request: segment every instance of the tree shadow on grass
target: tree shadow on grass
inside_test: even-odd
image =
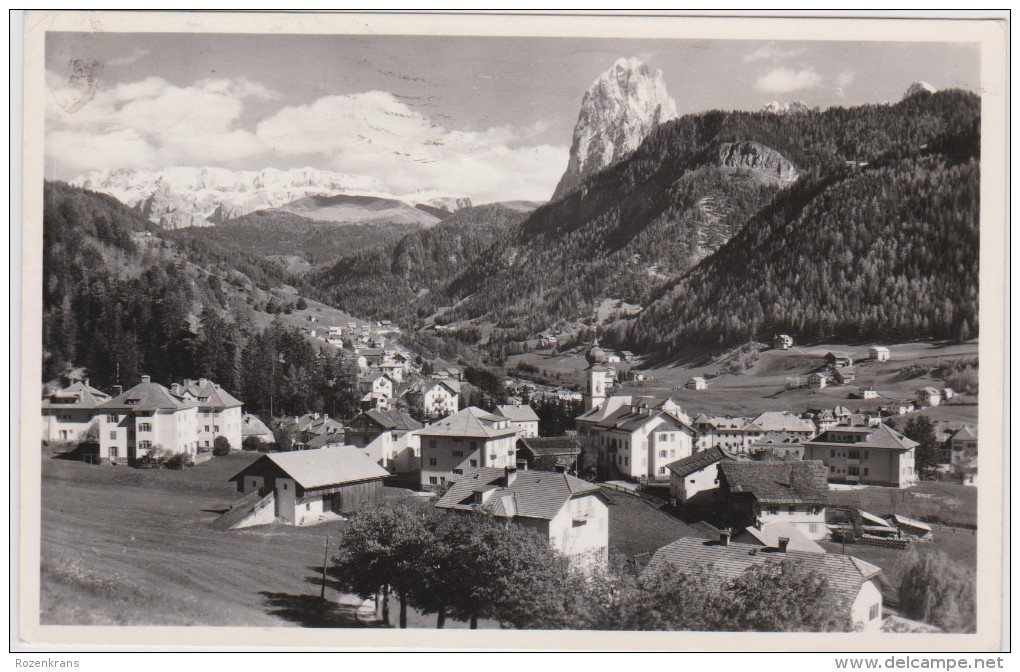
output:
[[[318,595],[304,594],[293,594],[265,591],[260,591],[260,595],[265,599],[268,613],[304,627],[351,627],[375,627],[376,624],[359,622],[357,618],[357,607],[338,604],[328,600],[323,603]]]

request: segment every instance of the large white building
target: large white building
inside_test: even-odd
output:
[[[170,453],[184,453],[193,457],[199,450],[198,403],[174,394],[167,388],[151,381],[149,375],[142,375],[140,383],[108,400],[97,409],[101,421],[99,436],[99,459],[115,461],[124,460],[131,464],[151,450],[158,448]]]
[[[401,410],[369,410],[358,415],[349,424],[346,430],[346,443],[357,448],[369,456],[372,460],[392,473],[404,474],[417,471],[420,467],[420,438],[416,433],[423,425]]]
[[[423,489],[435,488],[456,480],[469,469],[489,467],[499,469],[516,467],[516,448],[517,430],[507,418],[491,414],[477,407],[469,407],[416,431],[421,441],[421,485]]]
[[[240,451],[242,447],[242,432],[244,423],[241,409],[243,403],[217,384],[203,378],[195,380],[185,379],[183,383],[171,385],[171,391],[174,395],[198,405],[197,422],[197,437],[200,448],[212,450],[216,437],[223,436],[228,440],[232,451]]]
[[[608,398],[599,406],[576,418],[578,437],[587,456],[595,456],[599,468],[629,479],[669,480],[668,465],[695,452],[697,432],[691,425],[689,418],[675,402],[668,398],[663,400],[646,397],[614,396]]]
[[[94,423],[97,408],[110,399],[109,395],[89,385],[89,380],[74,381],[66,387],[52,392],[42,401],[43,441],[75,443],[87,440],[90,428],[94,427],[98,432],[98,423]]]
[[[836,425],[804,443],[804,460],[819,460],[826,465],[828,482],[883,485],[899,487],[908,487],[917,484],[917,474],[915,468],[915,449],[918,444],[884,424],[876,426],[858,426]]]
[[[605,568],[608,560],[609,523],[608,500],[597,486],[567,474],[542,471],[518,471],[514,469],[480,468],[466,471],[436,504],[437,508],[465,511],[480,511],[534,530],[545,537],[556,551],[567,557],[574,567]]]

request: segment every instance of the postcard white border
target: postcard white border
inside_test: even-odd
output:
[[[48,626],[39,624],[40,422],[21,422],[20,633],[24,644],[43,644],[47,650],[234,649],[338,650],[449,649],[712,651],[992,651],[1001,648],[1003,482],[992,478],[1003,466],[1002,446],[1008,437],[1004,413],[1006,282],[1006,28],[1002,21],[973,20],[628,16],[583,16],[279,13],[202,13],[30,12],[25,15],[21,358],[21,418],[39,418],[41,359],[41,277],[44,104],[44,36],[47,31],[71,31],[522,36],[763,40],[976,42],[981,44],[982,131],[981,135],[980,390],[979,424],[983,450],[980,455],[978,585],[979,611],[977,635],[584,632],[261,628]]]

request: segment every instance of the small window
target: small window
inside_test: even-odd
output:
[[[252,487],[257,487],[257,482],[256,480],[252,480]]]
[[[470,466],[473,467],[477,467],[477,460],[475,459],[471,459],[470,462]]]
[[[434,439],[429,439],[428,447],[431,449],[435,449],[436,447],[436,440]]]
[[[288,490],[288,485],[289,484],[285,483],[283,485],[283,490]]]
[[[118,416],[119,415],[113,414],[106,416],[106,421],[110,423],[116,423],[119,421]]]
[[[463,470],[458,468],[452,470],[452,473],[457,475],[461,475],[463,474]]]
[[[437,464],[437,459],[435,458],[429,458],[429,466],[436,466]]]
[[[306,502],[306,511],[310,511],[310,502]]]
[[[112,459],[117,459],[119,455],[118,449],[116,446],[112,446],[109,450],[109,457]]]
[[[455,457],[462,457],[463,455],[463,451],[459,450],[453,450],[451,454]]]
[[[436,477],[429,477],[429,483],[432,485],[437,485],[438,483],[438,478]]]
[[[110,432],[110,439],[112,440],[116,440],[117,438],[117,433],[115,430]]]

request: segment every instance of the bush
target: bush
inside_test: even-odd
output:
[[[257,436],[252,435],[245,438],[242,443],[242,449],[246,451],[259,451],[263,449],[264,445],[262,440]]]
[[[170,469],[181,470],[189,467],[194,466],[194,462],[190,456],[187,453],[182,452],[178,453],[175,453],[165,460],[164,465],[165,467]]]
[[[213,444],[213,456],[224,456],[229,454],[231,450],[231,445],[228,439],[222,435],[215,437]]]
[[[136,467],[144,469],[153,469],[162,468],[165,464],[168,458],[168,452],[158,445],[151,448],[136,460]]]

